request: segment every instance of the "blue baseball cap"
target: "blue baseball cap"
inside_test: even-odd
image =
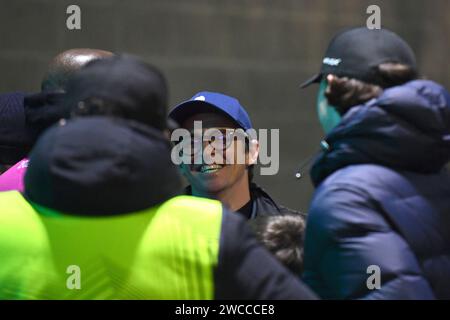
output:
[[[195,114],[214,111],[218,111],[224,114],[233,120],[241,128],[245,130],[253,128],[250,118],[244,107],[240,103],[237,99],[220,93],[203,91],[196,94],[189,100],[181,103],[172,109],[169,114],[169,117],[180,124],[189,117]]]

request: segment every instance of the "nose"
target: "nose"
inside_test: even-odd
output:
[[[208,164],[212,164],[215,162],[216,150],[212,145],[208,143],[204,143],[203,148],[203,162]]]

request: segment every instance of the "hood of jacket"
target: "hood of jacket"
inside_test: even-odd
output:
[[[330,132],[325,139],[329,147],[318,156],[311,169],[311,178],[315,186],[319,185],[325,178],[341,168],[355,164],[376,164],[395,169],[427,174],[439,172],[450,159],[450,94],[445,88],[434,82],[425,80],[415,80],[402,85],[385,90],[379,97],[370,101],[363,105],[353,107],[345,114],[340,124]]]

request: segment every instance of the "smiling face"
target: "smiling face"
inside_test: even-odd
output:
[[[227,189],[244,187],[248,188],[248,173],[247,169],[248,157],[248,153],[245,153],[245,142],[239,139],[233,141],[229,144],[224,144],[225,149],[222,153],[216,151],[215,147],[221,145],[220,143],[213,143],[203,142],[203,150],[208,147],[212,150],[210,158],[206,159],[208,156],[204,156],[200,164],[181,165],[182,172],[191,185],[194,193],[209,194],[213,195],[227,190]],[[236,124],[226,116],[218,113],[202,113],[196,114],[188,118],[182,123],[182,127],[192,132],[194,129],[194,121],[201,121],[203,132],[213,129],[218,128],[223,132],[227,129],[237,129]],[[231,151],[230,148],[234,148],[234,158],[232,163],[228,163],[232,159],[226,159],[225,155],[227,151]],[[238,153],[244,156],[245,163],[238,164]],[[215,161],[216,152],[225,156],[221,161]]]

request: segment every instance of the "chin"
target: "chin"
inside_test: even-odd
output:
[[[222,181],[219,181],[221,180],[217,178],[215,179],[211,179],[207,181],[200,181],[197,185],[203,190],[207,193],[213,193],[211,194],[217,193],[227,188],[227,184]]]
[[[196,188],[197,189],[203,191],[204,193],[211,194],[219,193],[228,187],[227,183],[223,180],[223,177],[217,176],[218,175],[207,177],[199,177],[198,175],[194,178],[196,182],[195,184]]]
[[[210,184],[204,188],[207,193],[213,194],[218,193],[226,189],[227,187],[226,185],[220,184]]]

